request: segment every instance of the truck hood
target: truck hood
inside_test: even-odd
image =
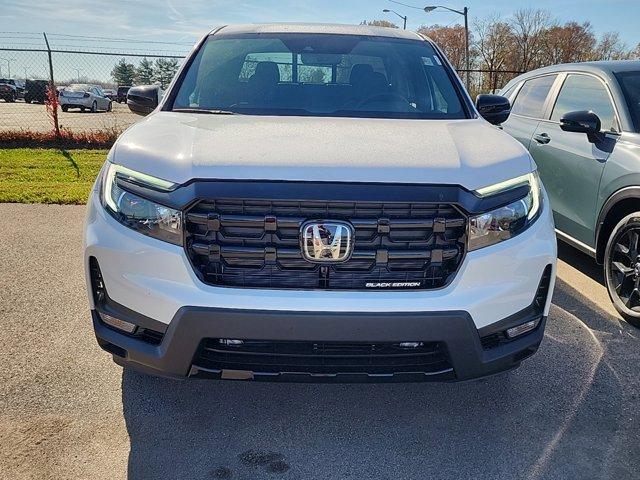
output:
[[[217,115],[168,112],[156,112],[128,129],[117,141],[111,161],[137,171],[177,183],[184,183],[194,179],[222,179],[453,184],[472,190],[528,173],[533,169],[529,153],[516,140],[482,120],[408,120],[359,118]]]

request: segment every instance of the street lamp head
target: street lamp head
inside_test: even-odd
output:
[[[425,6],[423,10],[427,13],[434,11],[434,10],[439,7],[436,6],[427,6],[426,8]]]

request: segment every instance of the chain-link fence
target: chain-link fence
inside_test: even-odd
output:
[[[52,78],[58,92],[65,90],[65,94],[57,96],[61,107],[58,112],[60,128],[73,132],[119,132],[142,118],[130,112],[126,104],[126,86],[155,83],[167,86],[188,51],[189,43],[153,42],[140,41],[140,49],[134,41],[127,41],[127,51],[118,48],[124,40],[56,34],[28,34],[13,32],[0,32],[0,99],[0,131],[26,130],[33,132],[50,132],[54,126],[44,104],[47,90]],[[521,72],[511,71],[470,70],[470,92],[473,98],[479,93],[495,92]],[[460,69],[459,74],[464,82],[467,72]]]
[[[141,84],[158,83],[166,87],[179,67],[189,48],[189,43],[126,41],[126,51],[122,48],[124,40],[101,37],[90,37],[56,34],[33,34],[14,32],[0,32],[0,130],[26,130],[34,132],[52,131],[52,120],[44,107],[49,85],[53,81],[60,106],[58,112],[60,128],[74,132],[121,131],[141,118],[131,113],[126,106],[126,89],[120,88]],[[66,94],[58,95],[63,89]]]

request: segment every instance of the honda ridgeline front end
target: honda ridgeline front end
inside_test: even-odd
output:
[[[472,103],[445,57],[429,39],[410,32],[365,26],[253,25],[218,28],[198,43],[163,96],[151,87],[132,87],[128,101],[134,111],[154,110],[143,120],[128,129],[113,146],[90,196],[86,221],[84,257],[93,324],[99,345],[119,364],[156,375],[179,377],[296,381],[385,381],[464,380],[513,369],[536,351],[542,339],[555,278],[556,241],[548,200],[530,155],[522,146],[479,115],[484,110]],[[495,123],[501,97],[488,96],[485,117]]]

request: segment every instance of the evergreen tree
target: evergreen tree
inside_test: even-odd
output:
[[[172,80],[178,69],[179,65],[177,59],[157,58],[153,67],[153,76],[152,78],[154,83],[159,83],[163,89],[166,89]]]
[[[117,64],[114,67],[111,73],[111,75],[115,83],[119,85],[132,85],[136,75],[136,70],[134,65],[127,62],[125,58],[121,58]]]
[[[154,68],[154,63],[145,57],[140,62],[136,70],[136,74],[135,79],[137,83],[143,85],[150,84],[153,82]]]

